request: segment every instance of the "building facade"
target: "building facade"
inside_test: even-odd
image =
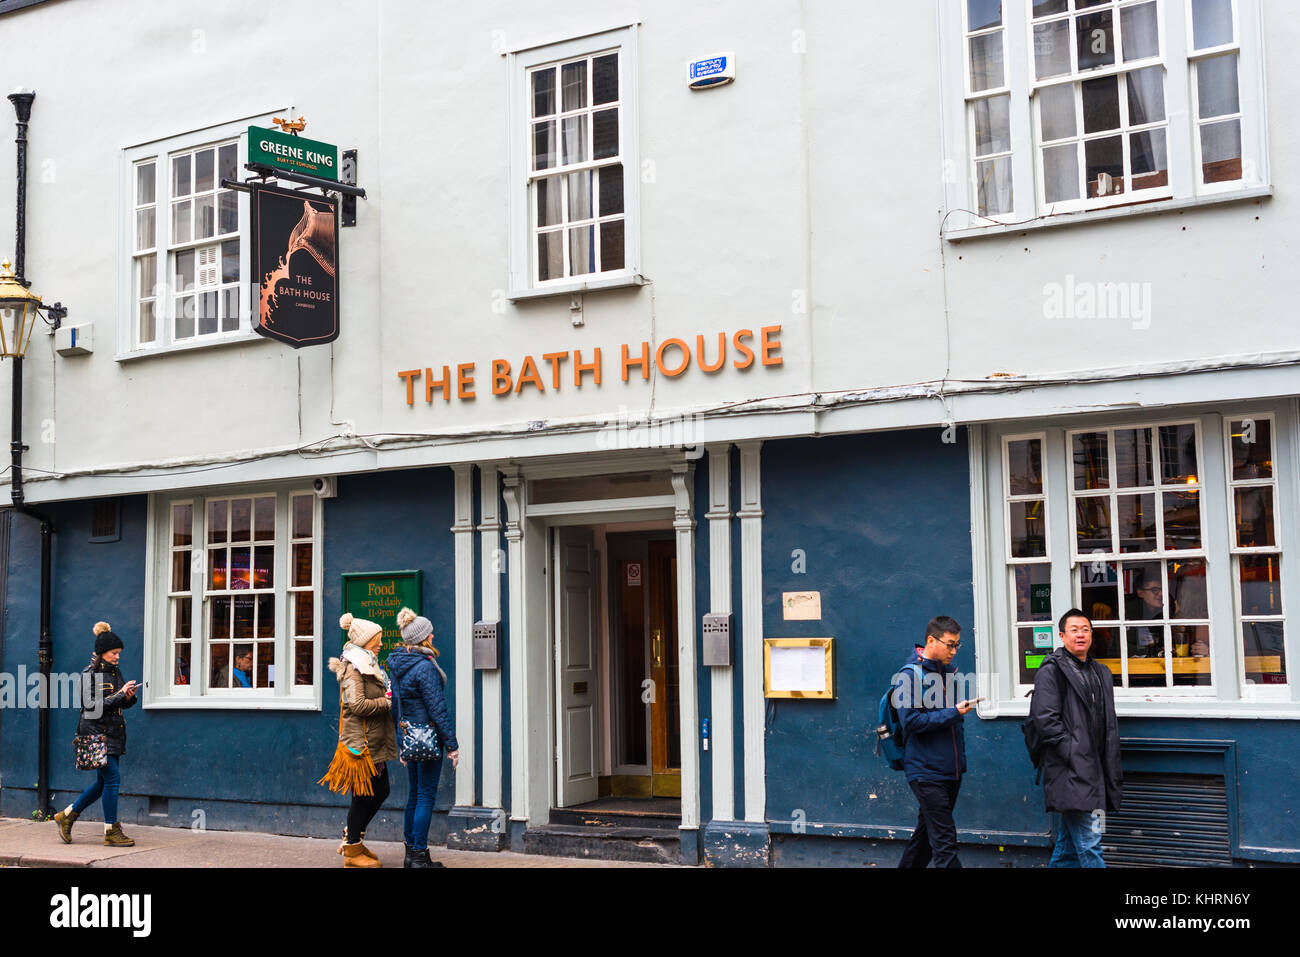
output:
[[[460,770],[445,768],[436,833],[450,845],[485,850],[588,846],[573,810],[610,796],[673,801],[670,859],[719,865],[892,864],[916,813],[906,782],[874,754],[875,703],[933,614],[953,614],[964,626],[957,663],[983,701],[966,720],[969,770],[957,811],[964,856],[977,864],[1045,864],[1052,834],[1018,728],[1056,617],[1076,605],[1094,617],[1097,656],[1113,670],[1130,798],[1107,843],[1113,860],[1256,865],[1300,862],[1295,765],[1300,719],[1287,612],[1299,598],[1300,497],[1294,228],[1298,82],[1284,61],[1300,30],[1276,0],[952,0],[910,5],[792,2],[434,6],[401,0],[240,8],[171,3],[128,32],[125,0],[0,3],[5,84],[34,89],[27,186],[27,277],[91,346],[75,355],[38,329],[25,360],[26,497],[55,523],[52,631],[56,674],[84,668],[98,618],[124,637],[123,673],[145,683],[124,762],[123,819],[325,835],[342,827],[342,803],[315,784],[333,752],[339,704],[326,660],[341,648],[346,575],[418,571],[420,610],[433,621],[461,743]],[[302,116],[306,135],[356,152],[357,223],[338,230],[339,338],[297,350],[258,335],[248,195],[221,183],[245,179],[251,129]],[[36,523],[9,514],[1,672],[36,671],[41,567]],[[18,696],[0,712],[0,813],[26,816],[36,805],[38,714]],[[780,639],[833,638],[827,697],[781,697]],[[57,804],[84,784],[66,756],[76,711],[53,710],[50,783]],[[475,622],[498,622],[496,653],[475,664]],[[0,164],[0,222],[15,215],[12,164]],[[402,782],[374,828],[400,834]],[[231,662],[253,649],[252,688],[232,681]],[[78,67],[50,62],[40,43],[53,35]],[[692,89],[725,59],[735,81]],[[721,642],[704,616],[731,616]]]

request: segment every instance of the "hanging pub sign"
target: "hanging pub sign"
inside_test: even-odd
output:
[[[260,278],[256,332],[298,348],[332,342],[339,336],[337,267],[338,201],[335,196],[319,196],[258,183],[250,191],[253,274]]]

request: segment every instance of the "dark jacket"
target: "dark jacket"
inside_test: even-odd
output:
[[[956,674],[956,667],[921,658],[922,675],[919,689],[914,680],[915,668],[905,666],[896,680],[898,714],[904,737],[904,771],[907,781],[957,781],[966,770],[963,716],[956,709],[955,688],[947,676]],[[915,659],[914,654],[907,663],[911,665]]]
[[[430,724],[436,726],[445,753],[459,749],[444,693],[444,678],[435,664],[432,656],[400,646],[388,655],[386,663],[395,688],[395,697],[400,694],[401,720],[415,724]],[[393,709],[394,721],[397,717],[396,702]]]
[[[124,756],[126,749],[126,727],[121,711],[138,703],[138,695],[128,695],[120,689],[126,682],[117,666],[106,662],[97,656],[92,656],[91,662],[81,673],[82,708],[76,732],[77,736],[102,734],[106,736],[106,754]],[[90,716],[98,712],[99,718]]]
[[[1046,807],[1047,811],[1119,811],[1122,797],[1122,776],[1119,735],[1114,701],[1112,672],[1090,655],[1086,662],[1098,679],[1103,710],[1104,741],[1094,742],[1086,678],[1075,664],[1067,659],[1070,653],[1062,646],[1046,658],[1038,670],[1031,700],[1030,714],[1046,747],[1043,761]]]

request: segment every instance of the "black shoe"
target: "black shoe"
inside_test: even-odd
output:
[[[403,864],[403,868],[415,868],[423,866],[420,862],[420,852],[414,850],[412,846],[408,844],[405,847],[405,852]]]
[[[444,864],[440,862],[432,861],[429,855],[427,847],[423,852],[423,863],[421,866],[428,868],[445,868]]]

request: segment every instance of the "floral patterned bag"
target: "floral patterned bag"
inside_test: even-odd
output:
[[[80,771],[90,771],[105,767],[107,763],[107,740],[104,734],[76,735],[73,740],[76,769]]]

